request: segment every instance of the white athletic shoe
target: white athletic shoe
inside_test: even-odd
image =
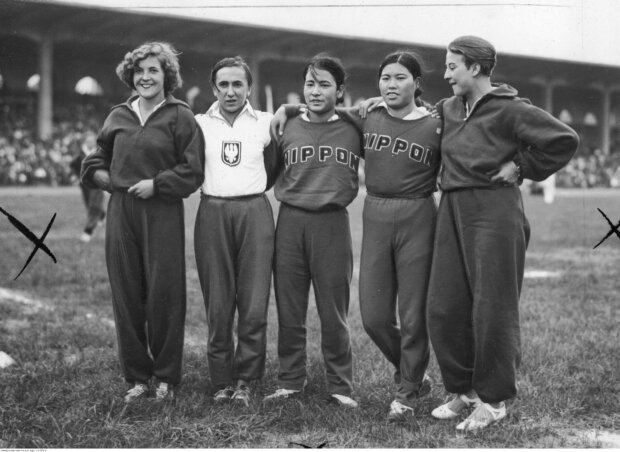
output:
[[[344,395],[338,394],[331,394],[331,397],[340,405],[349,408],[358,408],[358,404],[355,400],[350,397]]]
[[[448,402],[434,409],[430,414],[437,419],[441,419],[443,420],[456,418],[464,410],[472,406],[477,406],[481,401],[478,397],[472,398],[467,397],[465,394],[460,394]]]
[[[147,397],[148,391],[148,386],[143,383],[135,383],[134,386],[127,391],[124,397],[124,402],[129,403],[139,398]]]
[[[155,392],[155,401],[163,401],[170,400],[174,399],[174,391],[173,386],[169,384],[164,382],[160,382]]]
[[[87,243],[91,241],[92,237],[92,235],[85,232],[81,234],[80,239],[83,243]]]
[[[243,403],[247,408],[250,403],[251,395],[250,390],[247,385],[239,385],[234,392],[231,398],[231,400],[235,402],[239,402]]]
[[[388,420],[393,421],[399,420],[405,418],[408,414],[413,415],[415,410],[413,408],[403,404],[397,400],[393,400],[390,405],[390,410],[388,414]]]
[[[482,402],[476,406],[476,408],[466,420],[458,424],[456,428],[458,432],[472,432],[480,430],[487,427],[492,424],[497,422],[504,418],[507,414],[506,410],[505,403],[501,401],[499,408],[494,408],[489,404]]]
[[[263,401],[274,401],[288,398],[294,395],[298,394],[302,392],[301,390],[294,390],[282,388],[278,388],[275,392],[265,397],[264,397]]]
[[[219,390],[214,394],[213,398],[214,402],[219,403],[225,402],[230,400],[233,395],[235,391],[232,387],[228,386],[228,387]]]

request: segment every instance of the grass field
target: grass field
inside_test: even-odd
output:
[[[388,424],[385,416],[393,394],[392,370],[362,329],[357,295],[362,196],[358,197],[350,209],[356,263],[350,313],[355,369],[355,396],[362,407],[352,412],[327,404],[316,310],[312,302],[308,318],[309,388],[301,398],[274,405],[260,404],[263,395],[275,389],[277,370],[276,338],[277,320],[273,296],[269,310],[268,357],[265,378],[253,388],[256,398],[249,408],[213,405],[206,361],[206,338],[205,313],[195,268],[192,237],[198,198],[194,195],[186,202],[188,303],[183,384],[173,405],[156,405],[148,399],[125,407],[120,396],[126,389],[117,359],[116,342],[104,257],[102,229],[88,246],[78,240],[85,216],[78,189],[0,189],[0,205],[40,236],[55,211],[58,215],[46,243],[59,260],[57,265],[40,250],[18,281],[12,281],[30,253],[33,245],[0,215],[0,348],[18,363],[0,371],[0,448],[104,448],[217,447],[254,448],[293,447],[297,444],[342,448],[589,447],[605,446],[620,434],[620,298],[619,294],[620,240],[614,235],[594,251],[593,247],[610,229],[596,208],[601,208],[614,223],[620,220],[620,195],[608,192],[575,192],[559,196],[553,205],[544,205],[540,197],[525,196],[526,211],[533,230],[525,271],[549,271],[550,277],[526,277],[521,302],[523,363],[518,378],[519,395],[509,403],[509,416],[502,423],[476,435],[456,436],[455,422],[434,420],[429,412],[446,397],[434,357],[428,370],[435,381],[432,393],[421,400],[413,421]]]

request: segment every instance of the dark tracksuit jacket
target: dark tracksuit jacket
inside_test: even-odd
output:
[[[436,208],[432,193],[437,190],[436,182],[440,159],[441,121],[430,116],[409,120],[392,117],[384,107],[371,112],[364,121],[354,112],[338,111],[357,124],[364,134],[365,176],[367,192],[363,214],[363,236],[360,269],[360,307],[364,328],[385,356],[395,367],[395,379],[398,386],[396,397],[401,403],[410,404],[419,395],[430,353],[425,317],[426,299],[431,263],[436,214]]]
[[[491,182],[488,172],[497,171],[501,164],[513,160],[521,165],[523,177],[540,181],[562,168],[574,154],[578,145],[578,137],[574,131],[545,111],[518,97],[515,88],[501,84],[481,98],[467,117],[463,98],[455,96],[439,103],[438,110],[442,113],[444,124],[442,142],[442,169],[440,186],[444,192],[439,207],[427,308],[429,333],[441,371],[445,387],[449,392],[461,394],[474,389],[485,403],[497,403],[516,395],[516,370],[520,361],[520,340],[518,304],[523,278],[526,247],[529,239],[529,225],[524,213],[519,186],[499,186]]]
[[[164,104],[141,125],[138,117],[131,107],[132,98],[125,103],[114,107],[105,122],[97,140],[98,149],[84,160],[81,173],[82,183],[94,188],[93,173],[100,168],[109,171],[112,185],[106,228],[106,260],[112,293],[121,365],[127,382],[147,382],[151,376],[174,385],[180,382],[183,347],[186,298],[183,198],[188,196],[200,186],[204,177],[204,144],[192,112],[186,104],[168,94]],[[126,192],[128,188],[143,179],[154,179],[155,195],[145,201]]]
[[[279,324],[278,349],[280,367],[278,381],[281,388],[301,390],[306,379],[306,319],[310,284],[312,281],[321,325],[321,338],[328,390],[331,394],[351,395],[352,387],[352,357],[347,319],[352,271],[352,244],[347,207],[358,193],[358,170],[361,151],[361,136],[352,125],[340,119],[322,123],[307,122],[298,117],[289,121],[283,135],[278,141],[278,153],[284,168],[275,185],[275,196],[281,203],[276,229],[276,248],[274,264],[274,282]]]

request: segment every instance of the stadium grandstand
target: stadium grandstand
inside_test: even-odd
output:
[[[445,51],[443,47],[366,38],[354,38],[271,27],[257,26],[99,6],[95,7],[52,1],[0,0],[0,185],[72,184],[69,162],[79,152],[85,133],[98,130],[110,107],[124,100],[130,94],[115,76],[114,69],[125,52],[148,40],[166,40],[182,52],[181,63],[184,86],[174,94],[188,102],[195,112],[204,111],[213,100],[209,83],[210,67],[223,56],[242,55],[248,60],[255,77],[252,105],[268,111],[301,97],[299,93],[302,62],[317,53],[325,51],[342,59],[350,74],[346,103],[351,105],[366,97],[377,95],[375,69],[385,54],[400,48],[414,49],[425,59],[429,74],[423,82],[424,99],[431,103],[452,94],[443,77]],[[493,77],[496,82],[507,81],[535,104],[549,111],[579,132],[582,142],[578,155],[557,176],[558,187],[620,187],[620,67],[500,53],[501,63]]]

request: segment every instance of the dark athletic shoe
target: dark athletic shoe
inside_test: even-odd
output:
[[[148,386],[143,383],[135,383],[134,386],[127,391],[124,397],[124,402],[129,403],[140,398],[145,398],[148,394]]]

